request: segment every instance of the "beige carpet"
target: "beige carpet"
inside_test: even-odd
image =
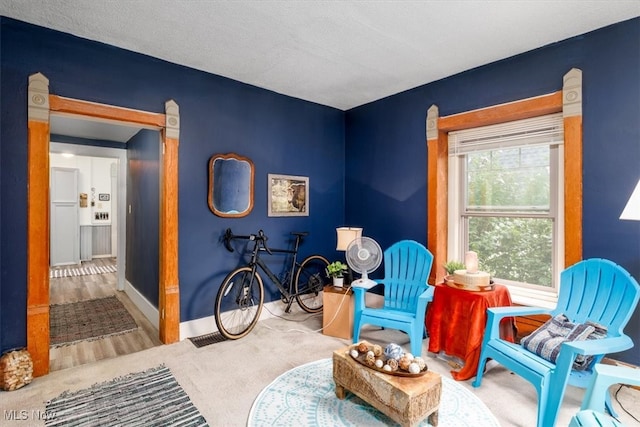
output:
[[[210,425],[244,426],[254,400],[263,389],[281,374],[296,366],[331,356],[333,350],[348,345],[349,341],[323,335],[315,330],[321,328],[322,317],[299,313],[287,317],[301,322],[292,322],[274,318],[261,322],[251,334],[240,340],[223,342],[197,349],[188,339],[172,345],[156,347],[137,353],[51,373],[18,390],[10,392],[0,391],[0,411],[27,411],[30,421],[9,421],[3,416],[2,425],[19,426],[44,425],[44,421],[35,420],[32,415],[44,410],[46,400],[54,398],[66,390],[77,390],[133,372],[144,370],[162,364],[167,366]],[[504,427],[535,426],[536,414],[536,396],[533,386],[498,365],[491,369],[484,378],[482,387],[475,389],[471,386],[471,380],[460,383],[481,399]],[[566,426],[574,413],[578,410],[584,391],[569,386],[560,414],[557,426]],[[379,344],[395,342],[408,348],[408,340],[405,334],[395,331],[366,329],[361,338]],[[625,406],[640,414],[640,392],[624,387],[619,395]],[[439,359],[428,357],[427,361],[431,369],[444,375],[449,375],[450,365]],[[627,426],[639,425],[624,413],[621,417]],[[422,348],[428,348],[426,339]]]

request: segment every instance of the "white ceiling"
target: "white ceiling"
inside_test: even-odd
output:
[[[290,96],[345,110],[479,66],[640,15],[640,0],[468,0],[378,1],[356,0],[257,1],[113,0],[0,0],[0,14],[138,52],[268,89]]]
[[[111,141],[126,143],[136,134],[140,131],[140,128],[132,126],[110,122],[90,120],[80,117],[51,115],[50,120],[50,133],[56,135],[69,136],[88,139]],[[59,142],[67,142],[65,141],[56,141]]]

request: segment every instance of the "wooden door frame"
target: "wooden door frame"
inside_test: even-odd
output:
[[[93,120],[123,123],[160,131],[162,147],[160,175],[159,295],[158,307],[159,315],[159,338],[165,345],[179,340],[180,311],[179,307],[178,252],[178,177],[179,107],[172,99],[165,103],[165,113],[155,113],[96,103],[49,94],[49,80],[40,73],[29,76],[28,99],[28,128],[27,261],[27,348],[33,361],[34,377],[49,373],[49,214],[49,168],[50,114],[79,116]]]

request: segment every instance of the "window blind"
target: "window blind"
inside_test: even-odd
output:
[[[450,132],[448,136],[449,150],[449,156],[458,156],[473,152],[529,146],[546,145],[558,145],[563,144],[564,140],[563,120],[562,113],[537,117],[465,130]]]

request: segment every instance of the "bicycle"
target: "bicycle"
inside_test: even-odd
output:
[[[289,313],[294,300],[307,313],[320,313],[323,308],[323,293],[325,269],[329,264],[328,260],[320,255],[310,255],[301,262],[297,262],[298,249],[307,232],[291,232],[295,237],[294,249],[272,249],[267,246],[267,237],[261,229],[257,234],[234,235],[229,228],[225,231],[224,240],[225,248],[231,252],[235,252],[230,242],[235,239],[245,239],[254,243],[248,263],[231,271],[224,279],[216,297],[215,306],[215,320],[219,331],[226,339],[238,339],[247,335],[255,326],[260,316],[264,302],[264,282],[258,267],[274,283],[280,292],[282,301],[286,304],[285,312]],[[282,281],[273,273],[261,258],[263,252],[274,254],[289,254],[290,263]]]

